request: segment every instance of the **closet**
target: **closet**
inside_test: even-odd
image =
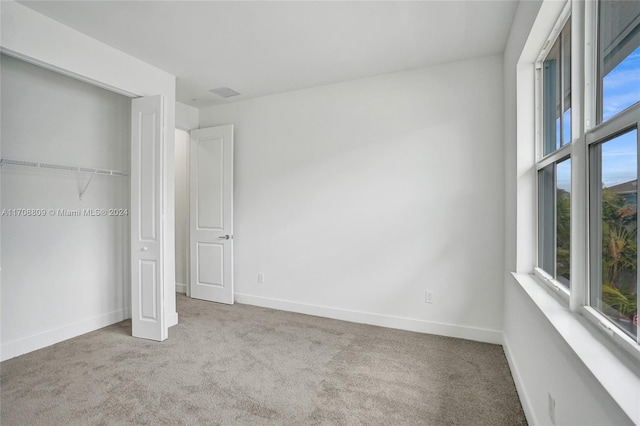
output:
[[[130,167],[131,99],[3,54],[1,60],[1,211],[1,249],[2,261],[1,334],[3,350],[22,352],[21,345],[33,345],[35,339],[43,346],[131,317],[130,238]]]

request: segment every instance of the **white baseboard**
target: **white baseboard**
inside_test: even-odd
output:
[[[430,334],[434,334],[496,344],[502,344],[502,331],[469,327],[394,316],[357,311],[302,303],[245,294],[235,293],[235,300],[240,303],[293,312],[353,322]]]
[[[84,320],[58,328],[17,340],[3,344],[0,350],[0,359],[4,361],[60,342],[116,323],[131,317],[131,308],[126,308]]]
[[[179,293],[186,294],[187,289],[187,285],[185,284],[177,283],[177,281],[175,285],[176,289],[176,292]]]
[[[527,392],[523,382],[521,376],[507,340],[504,336],[502,345],[512,375],[525,416],[529,425],[538,425],[539,423]]]

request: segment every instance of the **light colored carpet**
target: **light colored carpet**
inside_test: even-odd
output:
[[[178,294],[180,324],[170,329],[169,339],[161,343],[130,338],[130,320],[1,363],[1,422],[3,426],[18,425],[202,424],[301,425],[313,424],[360,425],[520,425],[526,422],[503,351],[500,346],[350,323],[244,305],[229,306],[189,299]]]

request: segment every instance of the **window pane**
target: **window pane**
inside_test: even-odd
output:
[[[571,190],[571,160],[567,159],[556,164],[556,279],[566,287],[570,287],[570,242],[571,232],[570,214],[571,198],[570,194]]]
[[[569,158],[554,164],[551,164],[539,171],[538,177],[539,181],[539,188],[538,203],[539,209],[538,266],[562,284],[568,288],[570,280],[570,201],[571,179],[571,162]]]
[[[543,156],[548,154],[571,142],[571,24],[569,20],[547,55],[543,63]]]
[[[632,322],[637,310],[637,130],[633,130],[594,147],[591,155],[596,157],[592,164],[595,171],[592,175],[592,197],[595,202],[595,225],[592,229],[593,234],[592,258],[591,305],[609,318],[619,327],[635,339],[637,335],[637,325]]]
[[[546,155],[558,149],[561,138],[560,129],[561,124],[560,115],[560,42],[559,38],[553,46],[543,64],[543,97],[544,101],[543,108],[544,144],[543,154]]]
[[[554,278],[555,276],[555,229],[554,225],[555,219],[555,164],[552,164],[538,171],[538,188],[539,192],[538,197],[538,266]]]
[[[571,21],[568,21],[563,30],[561,35],[562,45],[562,74],[563,84],[562,88],[563,94],[562,98],[563,106],[562,131],[562,145],[565,145],[571,142]]]
[[[608,0],[600,2],[599,13],[599,75],[600,85],[599,114],[601,121],[605,121],[619,112],[640,101],[640,1],[614,1]]]

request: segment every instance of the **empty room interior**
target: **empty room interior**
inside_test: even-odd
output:
[[[4,425],[49,424],[225,424],[640,425],[640,336],[638,329],[637,189],[640,136],[640,0],[374,1],[0,1],[0,310],[0,422]]]

